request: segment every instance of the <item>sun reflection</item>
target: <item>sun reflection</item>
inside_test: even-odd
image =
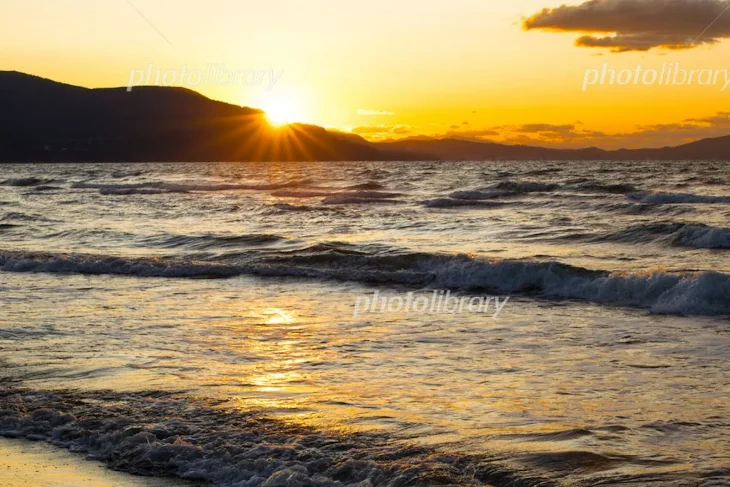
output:
[[[289,311],[279,308],[266,308],[258,316],[266,320],[263,322],[268,325],[278,325],[291,324],[297,321],[294,312]]]

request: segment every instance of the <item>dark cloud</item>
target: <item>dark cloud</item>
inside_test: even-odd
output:
[[[718,112],[716,115],[708,117],[696,119],[689,119],[685,120],[686,123],[693,124],[701,124],[715,126],[730,126],[730,112]]]
[[[730,36],[730,12],[724,13],[730,6],[730,0],[590,0],[575,6],[563,5],[556,8],[547,8],[533,15],[524,21],[524,28],[554,31],[590,33],[577,39],[576,44],[583,47],[607,48],[615,52],[638,51],[647,51],[654,48],[677,49],[689,49],[704,44],[712,44]]]

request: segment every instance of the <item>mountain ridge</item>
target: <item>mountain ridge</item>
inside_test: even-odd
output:
[[[192,90],[174,87],[136,87],[131,93],[124,88],[83,88],[17,72],[0,72],[0,162],[150,162],[337,160],[383,160],[387,155],[369,144],[360,144],[334,136],[321,127],[302,123],[275,129],[267,122],[263,111],[212,100]]]
[[[276,128],[267,123],[263,110],[216,101],[187,88],[146,86],[129,91],[125,88],[85,88],[15,71],[0,71],[0,162],[122,162],[283,161],[464,160],[730,160],[730,135],[703,139],[686,144],[661,148],[607,150],[596,147],[564,149],[453,138],[418,137],[384,142],[370,142],[355,134],[299,123]]]
[[[619,161],[636,160],[730,160],[730,135],[718,137],[707,138],[681,145],[656,148],[607,150],[595,147],[572,149],[563,149],[524,145],[512,145],[486,141],[478,141],[454,138],[432,139],[419,138],[375,143],[376,147],[391,151],[400,151],[404,153],[425,153],[453,160],[615,160]]]

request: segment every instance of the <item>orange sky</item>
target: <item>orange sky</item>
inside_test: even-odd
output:
[[[561,146],[630,147],[672,145],[706,136],[730,134],[730,88],[722,92],[724,80],[715,85],[645,86],[640,84],[592,86],[583,91],[586,70],[601,69],[604,64],[615,70],[642,68],[661,70],[663,65],[678,63],[683,70],[730,70],[730,42],[700,43],[692,49],[613,53],[606,49],[575,46],[582,33],[523,28],[524,20],[545,8],[559,7],[560,1],[511,0],[507,2],[476,0],[372,0],[368,2],[333,0],[270,0],[266,2],[243,0],[85,0],[0,0],[0,69],[16,70],[89,87],[126,86],[136,70],[205,70],[214,65],[232,70],[281,73],[271,90],[265,82],[250,86],[209,81],[189,87],[210,97],[242,105],[268,108],[283,121],[302,121],[355,132],[373,140],[421,135],[475,137],[489,140]]]

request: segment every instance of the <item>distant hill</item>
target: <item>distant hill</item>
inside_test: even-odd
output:
[[[598,148],[570,149],[558,149],[521,145],[512,145],[460,139],[410,139],[373,144],[382,150],[409,155],[426,154],[442,159],[453,160],[730,160],[730,136],[706,139],[678,146],[655,149],[625,149],[610,151]]]
[[[522,145],[513,145],[458,139],[409,139],[398,141],[374,144],[381,149],[406,153],[430,154],[441,159],[462,160],[516,160],[549,159],[563,160],[580,159],[603,159],[606,151],[596,148],[574,150],[556,149]]]
[[[191,90],[165,87],[137,87],[129,93],[125,88],[91,89],[69,85],[13,71],[0,71],[0,162],[38,162],[71,161],[77,162],[198,161],[438,160],[730,160],[730,136],[702,140],[674,147],[648,149],[607,151],[599,148],[561,149],[457,139],[415,138],[372,144],[356,134],[329,130],[314,125],[296,124],[276,129],[267,124],[263,111],[211,100]]]
[[[388,155],[364,141],[336,136],[317,126],[297,124],[279,129],[272,128],[266,121],[262,111],[214,101],[186,88],[138,87],[129,93],[125,88],[103,89],[89,89],[64,84],[16,72],[0,72],[0,161],[262,161],[285,160],[387,160]]]

